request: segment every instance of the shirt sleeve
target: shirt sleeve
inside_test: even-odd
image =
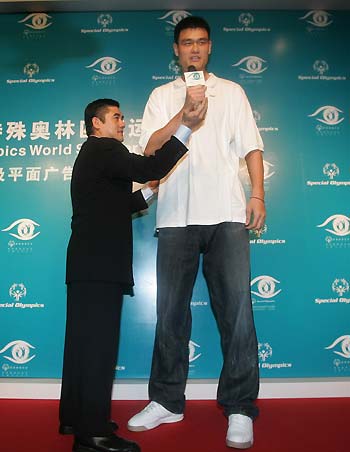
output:
[[[177,130],[174,134],[175,137],[184,144],[186,145],[192,132],[192,130],[183,124],[180,124],[180,125]]]
[[[146,104],[142,120],[140,140],[139,139],[139,144],[144,151],[150,138],[153,133],[157,130],[161,128],[165,125],[167,121],[165,112],[163,111],[162,104],[160,97],[159,89],[157,87],[151,94]]]
[[[238,157],[243,158],[250,152],[257,149],[263,151],[264,147],[263,142],[255,122],[250,104],[243,89],[241,87],[241,100],[236,121],[233,121],[235,125],[234,135],[235,139],[235,150]]]
[[[148,201],[154,194],[152,190],[149,187],[145,187],[141,189],[141,192],[143,197],[145,201]]]

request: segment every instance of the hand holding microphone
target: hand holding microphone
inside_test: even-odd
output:
[[[194,65],[190,65],[187,72],[184,73],[185,80],[187,88],[185,102],[182,111],[182,122],[187,126],[193,130],[198,129],[202,124],[206,114],[208,106],[208,100],[205,95],[206,90],[204,74],[203,71],[197,71]]]

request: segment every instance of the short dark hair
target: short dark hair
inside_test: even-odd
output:
[[[208,34],[208,38],[210,39],[210,27],[207,21],[204,19],[198,16],[189,16],[187,17],[186,17],[176,24],[174,31],[174,41],[177,45],[178,44],[180,32],[183,30],[190,28],[194,29],[197,28],[202,28],[206,30]]]
[[[89,137],[93,132],[93,126],[92,121],[93,117],[97,117],[101,120],[104,121],[105,114],[107,109],[111,106],[120,108],[119,102],[115,100],[111,99],[103,98],[105,99],[98,99],[88,104],[85,109],[84,116],[86,132]]]

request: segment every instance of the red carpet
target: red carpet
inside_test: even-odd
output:
[[[258,402],[261,412],[255,423],[255,443],[250,452],[350,452],[349,428],[350,410],[350,398],[339,398],[337,399],[298,399],[262,400]],[[113,418],[120,424],[119,435],[139,442],[143,452],[225,452],[237,450],[225,447],[225,439],[227,422],[215,401],[188,401],[184,421],[171,425],[165,425],[149,432],[133,433],[126,430],[126,421],[146,404],[141,401],[113,401]],[[0,452],[71,452],[72,437],[57,435],[57,421],[58,401],[36,400],[0,400]]]

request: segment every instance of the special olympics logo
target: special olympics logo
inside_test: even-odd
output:
[[[159,20],[163,20],[167,23],[175,27],[181,20],[192,15],[188,12],[184,10],[172,10],[167,13],[163,16],[158,18]],[[169,20],[165,20],[166,19],[171,19]]]
[[[181,72],[181,68],[177,61],[173,59],[169,64],[168,66],[169,70],[177,75]]]
[[[29,63],[24,66],[23,71],[29,78],[34,77],[32,76],[38,73],[39,73],[39,68],[38,64],[34,63]]]
[[[189,351],[189,361],[190,363],[198,359],[201,355],[201,353],[196,354],[197,352],[196,347],[200,348],[200,345],[191,340],[190,340],[188,345]]]
[[[349,283],[343,278],[341,279],[335,279],[332,284],[332,290],[338,294],[339,296],[343,296],[345,292],[348,292],[349,290]]]
[[[343,121],[345,117],[341,117],[340,113],[344,112],[338,108],[334,106],[324,106],[319,108],[312,114],[308,115],[310,117],[314,117],[318,121],[323,123],[329,126],[333,126],[337,125]],[[323,114],[318,119],[316,116],[319,114]]]
[[[113,75],[120,71],[122,68],[117,65],[122,62],[113,57],[105,56],[107,57],[102,57],[98,59],[90,65],[85,67],[88,68],[93,68],[93,70],[103,75],[107,75],[108,76]],[[98,66],[95,68],[93,67]]]
[[[255,121],[258,122],[261,120],[261,115],[258,111],[254,110],[253,111],[253,116]]]
[[[97,19],[97,23],[103,27],[104,28],[105,28],[114,21],[111,15],[109,14],[100,14]]]
[[[10,287],[9,291],[9,295],[17,301],[17,302],[22,298],[26,296],[27,292],[26,288],[23,283],[15,283]]]
[[[8,227],[1,232],[6,232],[11,230],[13,228],[17,227],[16,233],[12,232],[9,232],[10,235],[20,240],[27,241],[32,240],[40,234],[40,231],[35,233],[35,228],[40,225],[34,221],[30,219],[19,219],[14,222]]]
[[[334,163],[326,163],[323,168],[323,174],[327,176],[331,179],[332,179],[336,176],[339,175],[339,170],[338,166]]]
[[[254,18],[252,14],[250,13],[242,13],[239,17],[239,23],[240,23],[246,27],[250,25],[250,24],[254,22]]]
[[[237,67],[241,70],[251,75],[259,75],[265,71],[267,70],[267,66],[264,67],[264,63],[267,61],[257,56],[248,56],[243,58],[238,62],[232,65],[232,66]],[[242,67],[238,66],[242,65]]]
[[[270,276],[262,275],[255,278],[251,282],[252,294],[262,298],[267,299],[277,296],[281,291],[281,289],[276,290],[276,284],[278,284],[281,282]],[[253,290],[254,284],[257,284],[257,288]]]
[[[318,73],[321,75],[322,75],[329,70],[329,66],[327,62],[323,60],[316,60],[313,65],[313,69]]]
[[[350,359],[350,335],[345,335],[338,337],[332,344],[327,347],[325,347],[325,349],[330,350],[334,348],[335,346],[339,344],[340,346],[341,351],[337,351],[333,350],[334,353],[345,358]]]
[[[316,27],[320,28],[324,28],[328,26],[334,21],[330,20],[331,14],[325,11],[319,10],[314,10],[309,12],[304,16],[298,19],[303,20],[304,20],[308,23]]]
[[[350,235],[350,218],[344,215],[340,214],[336,214],[327,218],[322,224],[316,226],[319,227],[324,227],[328,225],[328,223],[331,223],[332,229],[325,228],[326,231],[330,233],[339,237],[344,237],[348,235]]]
[[[265,343],[259,343],[258,346],[258,357],[264,362],[270,357],[273,355],[272,348],[267,342]]]
[[[5,352],[10,349],[11,353],[11,356],[4,356],[4,358],[16,364],[22,365],[27,363],[34,359],[36,355],[30,356],[31,349],[36,349],[32,345],[25,341],[21,340],[16,340],[7,344],[0,352],[1,353]]]
[[[22,20],[18,21],[18,23],[24,23],[26,27],[33,28],[31,29],[38,30],[42,30],[50,26],[53,22],[49,23],[49,19],[53,18],[52,17],[45,13],[32,13],[27,16]],[[25,23],[28,19],[29,23]]]
[[[250,235],[254,236],[258,238],[259,238],[264,234],[267,232],[268,228],[266,224],[264,224],[262,228],[258,229],[251,230],[249,231]]]

